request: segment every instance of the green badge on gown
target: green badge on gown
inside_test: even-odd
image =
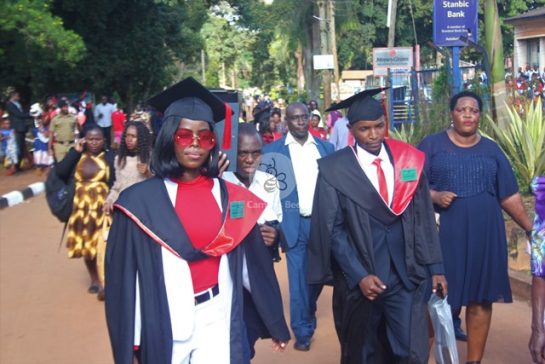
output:
[[[236,219],[243,218],[244,216],[244,201],[234,201],[230,203],[230,218],[232,219]]]
[[[404,182],[416,181],[417,179],[417,172],[416,168],[403,168],[405,169],[401,169],[401,181]]]

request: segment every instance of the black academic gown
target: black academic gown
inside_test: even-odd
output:
[[[365,340],[386,340],[380,333],[365,333],[364,329],[371,314],[371,302],[364,298],[356,282],[350,282],[331,254],[331,244],[350,245],[356,257],[368,274],[377,274],[373,248],[372,218],[386,226],[401,220],[403,230],[406,278],[414,287],[412,314],[410,354],[410,363],[427,363],[428,353],[427,323],[424,294],[429,283],[430,266],[436,270],[433,274],[442,273],[442,260],[431,200],[425,175],[421,175],[412,198],[401,214],[397,215],[383,203],[375,189],[361,168],[354,153],[349,146],[333,154],[318,161],[319,173],[314,200],[309,248],[309,283],[334,283],[333,310],[336,329],[341,345],[342,358],[341,363],[362,364],[362,348]],[[395,362],[389,357],[388,349],[384,346],[382,354],[383,359],[378,359],[377,363]],[[395,188],[399,187],[397,179]],[[395,167],[395,159],[391,159]]]
[[[172,336],[167,295],[164,282],[161,246],[156,241],[121,210],[128,211],[141,222],[143,226],[165,242],[186,261],[193,261],[205,258],[205,254],[193,248],[169,198],[163,180],[156,177],[134,185],[123,192],[118,199],[108,240],[106,255],[106,315],[115,364],[132,364],[134,335],[136,271],[139,279],[142,328],[141,326],[140,356],[141,364],[170,364],[172,353]],[[229,265],[233,286],[230,334],[230,362],[234,364],[243,363],[244,316],[245,306],[252,304],[255,315],[246,315],[247,324],[260,327],[260,337],[272,337],[284,341],[289,340],[290,336],[284,317],[280,292],[268,250],[263,242],[259,229],[256,224],[247,236],[235,249],[228,253]],[[246,259],[252,294],[252,302],[244,301],[242,271],[244,254]],[[220,179],[222,211],[227,211],[229,199],[225,183]]]

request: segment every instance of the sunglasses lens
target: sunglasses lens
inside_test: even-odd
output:
[[[181,147],[187,147],[193,144],[195,137],[192,130],[186,129],[178,129],[175,134],[174,139],[175,144]],[[198,132],[196,138],[200,147],[209,150],[213,148],[216,144],[215,134],[209,130],[203,130]]]
[[[204,149],[212,149],[215,145],[216,144],[215,135],[212,131],[208,130],[203,130],[198,133],[199,141],[200,146]]]
[[[185,147],[186,147],[192,144],[193,140],[193,133],[191,130],[185,129],[178,129],[175,134],[174,139],[175,143],[180,146]]]

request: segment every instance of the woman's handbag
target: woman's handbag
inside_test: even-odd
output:
[[[97,248],[97,253],[96,262],[99,279],[101,286],[105,288],[105,272],[104,268],[105,262],[105,258],[107,239],[111,224],[111,219],[110,215],[105,215],[100,236],[98,240],[96,250]]]
[[[447,301],[446,297],[442,299],[435,294],[432,294],[428,303],[428,308],[433,327],[435,333],[434,348],[435,359],[437,364],[458,364],[459,360],[452,318],[451,308]]]
[[[72,210],[75,191],[74,183],[65,181],[57,175],[55,168],[52,168],[49,172],[45,184],[45,188],[46,198],[49,208],[53,215],[57,217],[60,221],[65,223],[69,220]]]

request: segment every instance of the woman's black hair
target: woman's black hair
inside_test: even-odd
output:
[[[174,136],[180,124],[180,119],[175,117],[168,117],[163,123],[155,142],[152,153],[151,162],[151,170],[158,176],[164,178],[180,178],[184,172],[184,168],[178,161],[175,153]],[[218,177],[219,173],[218,160],[219,162],[219,146],[216,144],[210,152],[210,157],[202,167],[202,175],[212,178]],[[213,130],[213,126],[209,124],[210,130]]]
[[[152,142],[152,138],[149,130],[145,124],[141,122],[135,121],[129,121],[125,124],[118,153],[118,163],[120,168],[123,168],[126,164],[126,157],[130,152],[127,147],[125,139],[126,139],[126,134],[129,127],[135,127],[137,132],[137,144],[135,152],[138,157],[141,163],[148,163],[150,159],[151,154]]]
[[[280,117],[282,116],[281,111],[279,108],[273,108],[272,113],[271,111],[271,116],[276,115],[278,115]]]
[[[105,137],[103,129],[97,124],[95,123],[85,123],[83,128],[82,133],[84,137],[91,131],[99,131],[102,136]]]
[[[454,111],[454,110],[459,99],[465,97],[470,97],[474,99],[478,102],[479,110],[480,111],[482,111],[482,99],[475,93],[471,91],[466,90],[461,92],[460,92],[452,97],[450,101],[449,107],[451,112]]]

